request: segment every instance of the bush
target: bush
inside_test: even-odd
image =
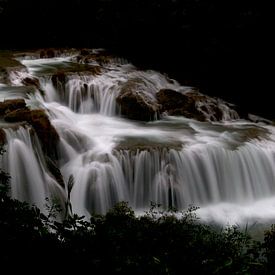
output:
[[[0,176],[0,219],[1,267],[12,266],[15,261],[25,263],[30,261],[43,264],[45,268],[58,264],[64,270],[70,271],[74,268],[86,270],[87,266],[95,274],[186,274],[188,269],[190,274],[262,274],[274,271],[275,239],[275,227],[266,233],[265,241],[261,244],[252,240],[246,232],[241,232],[236,226],[223,229],[208,226],[200,223],[193,212],[197,209],[192,207],[186,212],[180,214],[174,211],[158,211],[157,207],[153,205],[150,211],[141,216],[136,216],[126,202],[120,202],[105,215],[92,215],[89,220],[71,213],[62,223],[52,219],[52,207],[47,217],[37,207],[12,199],[8,195],[8,187],[9,176],[1,171]],[[262,256],[262,252],[265,252],[266,261]],[[46,260],[50,257],[50,262]]]

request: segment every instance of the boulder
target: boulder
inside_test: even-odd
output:
[[[13,54],[10,52],[4,51],[0,51],[0,83],[11,84],[10,78],[10,74],[14,72],[19,72],[26,71],[26,67],[14,58]]]
[[[58,134],[55,129],[51,124],[44,110],[29,110],[27,107],[22,109],[18,109],[7,113],[4,117],[5,121],[10,122],[19,122],[26,121],[32,126],[36,133],[41,143],[44,153],[52,159],[56,159],[57,156],[56,149],[59,138]]]
[[[27,77],[22,80],[22,84],[24,84],[26,86],[33,86],[37,88],[38,90],[40,87],[39,79],[34,77]]]
[[[82,50],[81,50],[79,55],[76,56],[75,61],[79,63],[86,64],[95,62],[99,64],[101,66],[107,64],[109,64],[114,58],[115,57],[105,52],[94,53],[88,50],[84,49]]]
[[[235,105],[229,103],[222,100],[218,98],[212,97],[202,94],[195,90],[187,93],[185,95],[194,100],[196,105],[196,109],[201,112],[207,121],[214,121],[229,120],[241,118],[240,117],[238,113],[235,108]]]
[[[147,121],[154,119],[158,115],[159,107],[157,103],[155,98],[148,93],[145,83],[140,79],[136,78],[127,81],[122,87],[120,92],[116,100],[121,110],[121,114],[126,117],[130,119],[136,120]]]
[[[189,92],[183,93],[168,89],[161,89],[156,95],[158,102],[161,106],[160,111],[169,115],[180,116],[184,116],[188,118],[192,118],[201,121],[219,121],[229,119],[235,119],[239,118],[239,116],[235,109],[233,105],[216,98],[210,97],[202,94],[195,90]]]
[[[18,109],[22,109],[26,108],[26,104],[24,100],[25,99],[13,99],[11,100],[6,100],[2,102],[0,102],[0,115],[4,115],[4,114]]]
[[[196,119],[200,121],[205,121],[205,118],[202,112],[196,108],[196,100],[193,98],[179,92],[173,90],[167,89],[161,89],[156,95],[158,102],[161,106],[160,110],[161,110],[162,113],[166,113],[169,115],[180,116],[184,116],[188,118],[192,118]]]
[[[63,178],[61,173],[55,162],[57,158],[57,144],[59,140],[59,136],[55,129],[50,122],[44,110],[31,110],[27,108],[24,99],[15,99],[13,100],[7,100],[1,103],[0,102],[0,107],[1,115],[4,116],[4,120],[11,123],[16,122],[26,122],[31,125],[36,134],[40,141],[41,146],[46,158],[46,164],[49,171],[59,184],[63,187],[65,186]],[[6,136],[4,130],[0,128],[0,146],[6,143]]]

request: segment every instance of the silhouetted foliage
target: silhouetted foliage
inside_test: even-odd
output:
[[[189,269],[191,274],[263,274],[266,268],[265,262],[261,257],[261,244],[254,241],[245,233],[241,232],[237,227],[222,229],[213,228],[200,223],[193,212],[197,208],[192,207],[186,212],[180,213],[173,211],[159,211],[155,205],[144,215],[136,216],[131,208],[124,202],[119,203],[105,215],[92,215],[89,221],[84,218],[74,214],[70,215],[62,222],[50,219],[52,208],[47,215],[41,213],[39,209],[26,203],[9,198],[6,191],[1,188],[0,214],[1,262],[2,266],[11,265],[16,261],[23,262],[29,260],[46,265],[49,264],[46,259],[51,254],[51,264],[56,263],[60,268],[65,260],[68,264],[64,264],[63,269],[68,271],[74,269],[83,270],[88,267],[94,274],[181,274]],[[265,246],[267,259],[273,259],[274,255],[273,247],[274,229],[267,236]]]

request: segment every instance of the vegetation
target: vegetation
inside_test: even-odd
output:
[[[260,243],[252,240],[248,234],[242,232],[236,227],[219,229],[199,223],[194,213],[195,208],[191,207],[187,212],[179,214],[171,210],[166,212],[160,212],[155,205],[144,215],[137,217],[131,208],[124,202],[119,203],[105,215],[92,215],[89,221],[72,213],[67,209],[66,219],[61,222],[54,218],[60,209],[54,205],[47,204],[48,214],[43,214],[37,207],[12,199],[8,195],[8,188],[9,176],[1,170],[0,177],[0,234],[1,268],[5,267],[22,269],[23,264],[30,263],[38,263],[50,269],[57,264],[64,270],[69,271],[75,268],[79,270],[88,268],[94,274],[186,274],[188,269],[190,274],[271,274],[274,269],[275,249],[275,227],[266,233],[264,242]],[[69,200],[66,207],[70,207]],[[14,263],[23,263],[20,266]],[[73,179],[70,180],[73,185]]]

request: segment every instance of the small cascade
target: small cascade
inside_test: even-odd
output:
[[[78,156],[77,158],[70,162],[62,168],[63,174],[67,176],[71,174],[73,175],[76,182],[71,195],[71,200],[74,212],[80,214],[105,213],[119,201],[129,201],[129,196],[127,191],[125,179],[120,165],[117,159],[110,154],[105,154],[107,153],[100,154],[90,151]]]
[[[62,189],[48,171],[38,138],[32,132],[31,128],[21,126],[17,129],[4,129],[7,141],[6,153],[1,156],[1,167],[11,176],[11,196],[21,201],[26,201],[37,206],[43,210],[46,202],[45,198],[56,199],[58,200],[62,207],[63,203],[64,193]]]
[[[149,207],[150,201],[158,203],[166,208],[170,206],[180,209],[184,209],[191,204],[203,206],[222,202],[233,203],[247,203],[270,196],[275,195],[275,174],[274,170],[275,160],[275,150],[271,155],[271,152],[251,143],[248,143],[234,151],[214,146],[206,146],[185,148],[179,151],[174,149],[169,150],[133,151],[120,151],[116,153],[124,173],[130,196],[130,202],[133,207],[138,209],[146,207]]]

